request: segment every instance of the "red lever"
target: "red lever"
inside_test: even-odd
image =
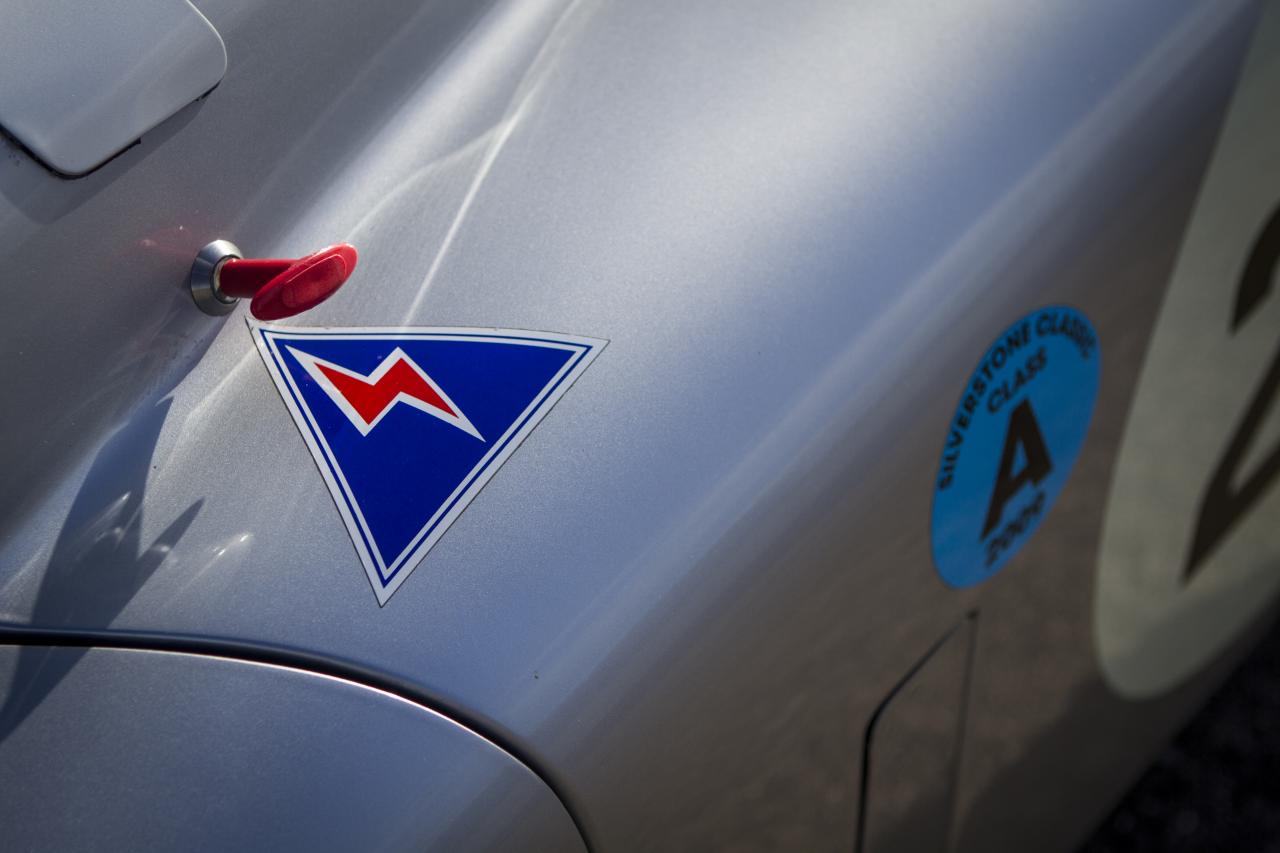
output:
[[[356,249],[348,244],[336,244],[299,259],[227,259],[217,268],[217,291],[226,297],[251,298],[250,311],[259,320],[276,320],[295,315],[316,306],[330,297],[344,284],[357,265],[358,257]]]

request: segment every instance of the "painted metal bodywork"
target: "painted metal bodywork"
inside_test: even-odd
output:
[[[0,32],[0,76],[7,82],[0,94],[0,126],[51,169],[66,176],[79,176],[92,171],[173,114],[215,87],[226,71],[226,50],[216,30],[187,0],[138,0],[91,6],[58,0],[5,0],[5,25]]]
[[[220,86],[83,180],[64,181],[12,146],[0,161],[5,415],[0,427],[0,641],[173,649],[263,661],[386,686],[504,746],[552,787],[592,849],[852,849],[857,842],[867,725],[898,684],[958,624],[972,632],[962,736],[946,835],[957,850],[1070,850],[1242,651],[1261,622],[1245,630],[1214,663],[1157,700],[1124,700],[1102,680],[1092,640],[1094,567],[1115,460],[1153,324],[1256,21],[1252,3],[1029,4],[464,2],[307,4],[209,0],[198,5],[226,42],[229,68]],[[205,317],[183,288],[195,252],[218,237],[258,256],[291,257],[342,239],[359,246],[362,264],[345,289],[296,325],[505,327],[594,336],[611,344],[453,525],[387,606],[379,609],[334,506],[252,343],[242,315]],[[1034,540],[992,581],[960,591],[940,581],[929,553],[930,496],[946,428],[976,358],[1011,320],[1047,304],[1072,304],[1093,320],[1105,365],[1092,426],[1072,478]],[[75,662],[43,665],[36,696],[10,685],[2,715],[15,727],[79,676]],[[913,814],[877,811],[875,838]],[[220,679],[190,682],[217,703]],[[137,692],[139,709],[164,697]]]
[[[6,848],[28,850],[113,849],[117,850],[372,849],[386,850],[459,849],[583,851],[579,833],[553,793],[528,769],[462,726],[400,697],[332,677],[218,657],[123,649],[79,649],[26,646],[0,648],[0,664],[7,681],[26,672],[25,685],[39,697],[0,742],[0,773],[6,793],[0,806]]]

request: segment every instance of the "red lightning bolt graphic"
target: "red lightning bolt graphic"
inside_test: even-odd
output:
[[[436,417],[483,441],[484,439],[462,412],[430,377],[398,347],[391,353],[367,376],[300,351],[292,347],[286,347],[363,435],[367,435],[396,404],[402,402]]]

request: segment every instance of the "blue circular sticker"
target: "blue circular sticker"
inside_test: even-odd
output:
[[[1096,333],[1084,314],[1065,306],[1050,306],[1025,316],[1005,330],[986,351],[970,378],[950,425],[935,485],[931,524],[933,559],[942,579],[956,588],[978,584],[1000,570],[1029,539],[1064,486],[1084,442],[1099,383],[1100,357]]]

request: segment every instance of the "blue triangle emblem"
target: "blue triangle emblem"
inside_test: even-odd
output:
[[[317,464],[345,522],[380,605],[384,604],[498,469],[605,346],[604,340],[542,332],[461,328],[297,328],[254,323],[251,328],[260,353]]]

